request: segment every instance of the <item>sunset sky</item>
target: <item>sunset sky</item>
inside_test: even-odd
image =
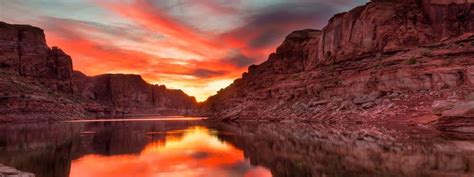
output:
[[[322,28],[332,15],[366,3],[368,0],[120,0],[0,0],[0,20],[9,23],[29,24],[44,28],[49,46],[58,46],[72,56],[75,70],[79,70],[90,76],[108,73],[120,73],[139,74],[150,83],[164,85],[170,88],[180,89],[202,101],[220,89],[228,85],[246,71],[249,65],[263,62],[275,49],[291,31],[308,28]]]

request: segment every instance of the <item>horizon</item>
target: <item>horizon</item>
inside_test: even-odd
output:
[[[188,2],[179,0],[167,1],[134,0],[126,1],[102,1],[94,0],[86,1],[74,0],[66,2],[62,1],[46,0],[40,1],[25,0],[21,1],[1,1],[0,21],[17,24],[28,24],[42,28],[45,32],[47,42],[49,46],[58,46],[72,57],[74,69],[91,76],[110,73],[135,74],[141,75],[144,80],[152,84],[164,85],[168,88],[182,90],[187,94],[194,97],[200,102],[217,93],[217,91],[228,86],[252,65],[262,63],[283,41],[290,32],[303,29],[321,29],[332,16],[368,2],[364,0],[351,1],[345,0],[332,1],[328,0],[318,0],[314,1],[300,0],[259,1],[203,0]]]

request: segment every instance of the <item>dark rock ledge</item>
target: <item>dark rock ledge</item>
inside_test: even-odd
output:
[[[10,167],[0,164],[0,177],[35,177],[35,175],[34,174],[20,171],[12,167]]]

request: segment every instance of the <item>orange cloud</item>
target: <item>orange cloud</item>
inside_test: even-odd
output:
[[[117,45],[114,41],[133,41],[142,45],[154,45],[147,38],[143,39],[136,36],[125,36],[128,34],[118,34],[121,36],[105,36],[111,33],[94,24],[84,24],[83,22],[57,19],[47,19],[55,24],[47,27],[47,40],[49,44],[60,46],[62,48],[73,57],[74,63],[74,68],[83,72],[89,75],[96,75],[106,73],[131,73],[143,75],[146,80],[152,83],[161,84],[165,84],[170,87],[182,89],[187,93],[196,97],[201,101],[205,100],[208,96],[213,94],[223,86],[220,84],[213,87],[205,87],[210,82],[221,80],[225,80],[238,77],[244,68],[243,68],[224,59],[208,59],[204,60],[194,59],[165,58],[152,53],[153,51],[144,51],[133,49]],[[158,49],[167,42],[158,41]],[[97,35],[96,39],[90,35]],[[127,40],[121,38],[131,38],[133,39]],[[183,50],[178,48],[177,51]]]
[[[110,0],[93,0],[91,1],[112,17],[119,19],[121,23],[106,23],[102,24],[77,20],[56,18],[40,15],[38,23],[45,28],[48,43],[62,48],[73,57],[74,68],[90,75],[96,75],[106,73],[126,73],[141,74],[148,82],[156,84],[164,84],[171,88],[180,89],[202,101],[214,94],[223,87],[225,87],[247,70],[247,66],[265,60],[270,53],[278,46],[287,34],[296,29],[306,28],[312,24],[325,23],[325,18],[330,12],[314,10],[326,7],[320,3],[308,2],[297,5],[286,4],[262,9],[250,15],[242,15],[243,10],[236,8],[245,3],[238,1],[232,1],[234,7],[220,1],[200,0],[185,2],[190,5],[211,10],[214,15],[239,15],[243,20],[242,24],[236,24],[224,32],[218,33],[194,26],[177,16],[173,16],[173,9],[161,7],[161,1],[135,0],[118,2]]]
[[[123,3],[117,3],[98,1],[98,4],[119,14],[148,29],[165,35],[179,41],[178,43],[186,47],[198,49],[198,53],[205,57],[212,57],[217,51],[224,52],[225,48],[218,41],[211,39],[210,34],[200,35],[204,32],[199,32],[192,28],[181,23],[177,19],[173,19],[152,4],[148,1],[144,0],[132,0],[129,4]]]

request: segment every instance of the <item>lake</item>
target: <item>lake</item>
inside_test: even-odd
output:
[[[23,171],[35,173],[37,177],[205,177],[271,177],[354,176],[474,176],[474,143],[469,136],[441,133],[428,128],[399,125],[382,126],[370,125],[335,125],[284,123],[220,123],[191,118],[151,118],[145,119],[79,121],[50,123],[0,124],[0,164],[11,166]]]

